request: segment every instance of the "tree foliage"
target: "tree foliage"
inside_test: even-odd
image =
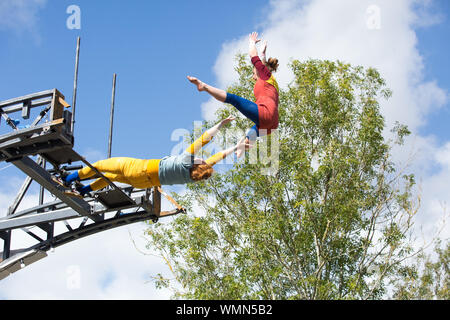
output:
[[[278,159],[279,165],[277,172],[269,175],[261,173],[269,164],[239,161],[230,169],[204,182],[188,185],[186,194],[176,198],[191,211],[172,220],[150,225],[147,230],[149,245],[157,249],[170,268],[174,278],[168,280],[159,274],[157,286],[169,286],[174,280],[177,285],[174,296],[192,299],[376,299],[385,296],[390,278],[402,271],[402,262],[413,253],[410,239],[414,216],[418,208],[417,199],[413,196],[414,176],[396,167],[392,161],[390,152],[393,145],[402,143],[409,132],[406,126],[398,124],[392,129],[394,138],[388,141],[384,136],[385,123],[378,102],[390,98],[391,92],[377,70],[338,62],[315,60],[302,61],[294,60],[289,66],[294,76],[291,84],[280,92],[280,118]],[[240,80],[228,90],[247,99],[253,99],[251,69],[244,56],[238,56],[236,70]],[[224,105],[217,113],[219,119],[238,112],[232,106]],[[242,118],[232,125],[243,130],[251,124],[248,120]],[[259,141],[260,148],[268,139]]]
[[[399,270],[400,272],[391,280],[394,287],[394,292],[393,297],[397,299],[408,300],[414,299],[427,300],[441,299],[444,300],[450,300],[450,250],[450,246],[448,242],[445,248],[441,248],[441,243],[439,240],[435,248],[436,261],[432,261],[431,256],[421,252],[416,259],[413,260],[411,264],[405,266]]]

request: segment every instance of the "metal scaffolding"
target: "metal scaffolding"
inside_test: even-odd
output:
[[[56,88],[0,102],[0,115],[12,131],[0,136],[0,162],[9,162],[27,175],[16,197],[4,217],[0,218],[0,238],[3,242],[3,250],[0,254],[0,280],[28,265],[47,256],[47,251],[70,242],[93,234],[140,221],[152,220],[156,222],[160,218],[185,213],[185,209],[180,206],[158,186],[151,189],[137,190],[132,187],[119,187],[107,178],[73,149],[74,145],[74,108],[67,103],[64,97]],[[97,173],[96,177],[101,177],[110,183],[108,187],[82,199],[68,196],[62,186],[52,180],[52,175],[81,168],[83,165],[91,168]],[[17,212],[21,202],[33,181],[40,185],[39,205]],[[26,232],[36,243],[26,248],[11,249],[16,232]],[[41,110],[31,124],[22,128],[18,126],[18,121],[9,116],[20,113],[21,118],[29,121],[32,110],[40,106]],[[170,211],[161,211],[161,193],[177,208]],[[51,193],[56,199],[44,204],[44,189]],[[57,233],[54,224],[62,224],[64,231]],[[108,154],[111,150],[112,116],[108,148]],[[78,71],[79,40],[78,39],[76,66],[76,76]],[[76,93],[76,77],[74,83],[74,102]],[[114,73],[113,94],[114,96],[116,75]],[[46,121],[41,123],[46,116]],[[50,164],[52,168],[46,168]]]

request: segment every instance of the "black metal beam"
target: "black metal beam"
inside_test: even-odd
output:
[[[37,134],[41,135],[44,131],[49,131],[53,129],[55,129],[64,125],[64,123],[61,119],[61,121],[57,121],[50,123],[45,123],[16,131],[0,136],[0,142],[1,144],[6,143],[14,139],[22,139],[21,142],[25,139],[29,139],[33,134]]]
[[[60,190],[60,186],[53,182],[49,173],[35,162],[28,157],[24,157],[18,160],[12,161],[12,165],[13,164],[33,179],[62,201],[66,203],[70,207],[74,210],[81,215],[86,216],[91,214],[91,207],[86,201],[66,195],[63,190]]]
[[[8,216],[4,219],[0,219],[0,230],[7,230],[21,228],[23,227],[64,220],[68,220],[82,217],[81,215],[74,211],[61,201],[55,201],[53,202],[41,205],[18,212],[13,215]],[[137,208],[141,208],[148,212],[157,214],[147,196],[141,195],[143,196],[132,197],[133,202],[114,207],[108,207],[99,204],[91,206],[91,214],[87,217],[95,221],[100,221],[104,219],[100,215],[110,212]],[[97,196],[93,198],[87,198],[86,202],[92,202],[97,200]],[[106,193],[109,191],[105,191],[100,193]]]
[[[32,214],[12,219],[7,219],[0,221],[0,231],[5,230],[10,230],[29,226],[38,225],[38,224],[78,218],[82,217],[71,208],[67,208],[62,210],[38,214]]]
[[[0,108],[2,108],[5,113],[12,113],[21,110],[21,107],[14,108],[10,108],[8,109],[7,107],[20,104],[24,101],[31,100],[35,100],[47,98],[53,96],[55,92],[55,89],[50,89],[52,90],[47,90],[27,95],[7,100],[3,101],[0,102]]]
[[[71,231],[55,236],[51,239],[42,242],[30,248],[31,249],[46,251],[51,248],[55,248],[75,240],[104,231],[130,224],[142,221],[152,220],[157,221],[158,217],[154,213],[150,213],[143,211],[132,213],[128,213],[99,222],[95,222],[88,225],[83,225]]]
[[[30,101],[28,106],[30,109],[50,104],[51,103],[53,98],[51,96],[50,98],[46,98],[41,100],[32,100],[34,101],[27,100],[16,102],[17,105],[13,105],[8,107],[4,107],[2,108],[6,115],[7,114],[14,113],[20,111],[21,109],[23,113],[23,105],[20,104],[24,102],[25,101]]]
[[[0,231],[0,238],[2,238],[4,242],[2,257],[2,260],[5,260],[10,257],[10,253],[11,235],[11,230],[3,230],[5,231]]]
[[[65,204],[65,203],[59,200],[57,200],[33,207],[22,210],[13,214],[9,215],[4,219],[0,219],[0,225],[4,220],[8,220],[12,219],[26,215],[42,213],[51,211],[55,211],[69,207]]]
[[[20,189],[12,205],[9,207],[7,215],[9,216],[15,213],[24,196],[27,191],[33,180],[28,176],[27,176]],[[37,163],[41,166],[44,160],[40,157],[38,157],[38,159]]]

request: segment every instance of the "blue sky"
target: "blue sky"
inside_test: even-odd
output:
[[[434,12],[437,12],[442,15],[442,22],[432,26],[417,29],[418,47],[425,61],[425,77],[430,80],[435,80],[444,88],[450,92],[450,61],[449,57],[450,47],[450,2],[445,0],[439,0],[432,3]],[[450,120],[450,111],[448,103],[443,109],[430,115],[428,125],[423,130],[423,134],[434,134],[441,141],[446,141],[450,140],[449,120]]]
[[[265,1],[196,1],[135,1],[126,5],[118,1],[76,1],[81,10],[81,30],[70,30],[66,28],[66,8],[74,1],[49,1],[41,12],[34,32],[1,32],[0,68],[2,75],[9,75],[0,79],[0,100],[56,87],[65,95],[68,101],[72,102],[72,92],[76,36],[81,35],[81,45],[76,124],[76,149],[81,151],[88,147],[106,153],[108,132],[112,74],[118,73],[114,134],[113,155],[124,155],[136,157],[161,157],[169,153],[174,144],[170,139],[171,132],[177,128],[191,129],[193,121],[202,119],[200,104],[206,97],[197,93],[185,78],[189,74],[195,74],[207,81],[214,81],[211,69],[220,50],[223,40],[239,36],[242,30],[251,30],[260,11],[257,4]]]
[[[76,40],[81,35],[81,47],[74,148],[92,162],[106,156],[109,122],[112,75],[118,73],[113,148],[113,156],[127,156],[139,158],[159,158],[169,154],[178,141],[170,141],[172,132],[180,127],[191,131],[194,121],[201,121],[205,115],[203,108],[210,106],[208,95],[198,93],[185,77],[194,74],[206,82],[222,86],[229,85],[234,73],[231,61],[237,48],[246,50],[245,36],[252,31],[260,31],[269,38],[269,51],[282,59],[282,64],[290,57],[339,59],[380,68],[395,92],[386,109],[386,118],[411,124],[416,145],[423,149],[413,168],[423,181],[423,213],[419,223],[438,221],[440,201],[450,203],[450,193],[447,187],[450,176],[450,131],[447,124],[450,117],[449,99],[442,98],[450,89],[449,60],[450,2],[445,0],[413,0],[423,6],[411,7],[409,0],[355,0],[337,1],[333,0],[171,1],[151,1],[25,0],[16,17],[25,17],[22,24],[5,20],[11,14],[1,4],[19,3],[19,0],[0,0],[0,101],[52,88],[59,89],[71,104]],[[151,284],[144,284],[150,271],[163,272],[165,263],[137,253],[130,240],[128,230],[138,233],[145,227],[138,225],[98,234],[58,248],[54,254],[3,281],[0,298],[35,298],[46,288],[44,298],[141,298],[168,297],[167,292],[157,293]],[[22,174],[13,167],[0,171],[0,208],[7,208],[21,183]],[[68,275],[63,271],[70,265],[79,265],[84,280],[81,291],[68,291],[65,284]],[[366,8],[374,4],[381,8],[381,30],[368,31],[363,20]],[[77,4],[81,10],[81,30],[69,30],[66,26],[67,6]],[[416,83],[409,83],[408,76],[417,72],[423,77]],[[406,18],[417,13],[420,19],[415,24]],[[278,72],[280,79],[286,76],[282,66]],[[442,96],[437,100],[429,96],[436,93]],[[422,64],[415,64],[417,55],[421,58]],[[339,37],[343,44],[334,42]],[[2,121],[0,131],[5,127]],[[404,47],[394,47],[398,43]]]
[[[81,50],[76,120],[76,148],[81,152],[91,149],[106,153],[108,132],[112,73],[118,73],[113,149],[113,155],[124,155],[136,157],[159,157],[168,154],[176,142],[170,141],[170,135],[175,128],[192,129],[193,121],[202,120],[200,105],[206,99],[204,95],[197,93],[184,77],[189,74],[197,75],[205,81],[214,83],[215,79],[212,69],[224,40],[231,40],[254,28],[267,5],[267,1],[199,1],[195,3],[186,1],[135,1],[125,6],[122,2],[80,1],[75,2],[81,9],[81,30],[70,30],[65,26],[68,15],[65,10],[74,1],[50,1],[40,10],[37,23],[32,30],[7,30],[0,33],[1,48],[0,53],[0,100],[57,87],[71,103],[76,36],[81,35]],[[449,1],[440,0],[433,3],[433,9],[443,15],[442,23],[417,29],[418,47],[425,60],[425,77],[431,80],[437,80],[442,88],[450,88],[449,42],[444,40],[450,35],[449,11]],[[430,122],[421,129],[424,133],[436,135],[439,139],[448,140],[450,136],[446,119],[449,115],[448,108],[428,115]]]
[[[242,30],[251,31],[262,11],[258,6],[266,1],[243,2],[239,1],[135,1],[127,3],[119,1],[61,1],[49,0],[22,9],[33,17],[22,26],[18,24],[11,26],[0,25],[0,101],[48,89],[56,88],[64,94],[68,102],[72,103],[72,95],[76,41],[77,36],[81,36],[81,43],[75,133],[75,149],[92,162],[106,156],[108,135],[112,77],[117,72],[117,78],[113,148],[112,156],[127,156],[139,158],[158,158],[168,155],[177,142],[170,140],[172,132],[178,128],[192,129],[194,121],[202,121],[201,105],[207,98],[199,94],[187,80],[186,75],[194,74],[209,82],[214,82],[213,66],[225,39],[232,39],[241,35]],[[77,251],[77,247],[92,246],[92,241],[101,241],[106,246],[103,251],[97,243],[93,256],[98,256],[99,250],[106,252],[114,248],[118,251],[111,260],[116,262],[117,254],[131,261],[144,258],[137,275],[135,281],[151,294],[154,290],[152,283],[145,285],[152,267],[142,268],[149,259],[136,251],[130,240],[127,227],[103,233],[100,238],[90,237],[58,249],[58,254],[53,254],[46,258],[47,264],[37,264],[27,267],[27,273],[17,273],[19,280],[13,275],[3,282],[8,293],[0,291],[0,298],[23,296],[21,292],[15,296],[12,292],[16,289],[20,290],[21,277],[33,277],[33,284],[36,280],[34,273],[46,278],[47,270],[54,274],[48,278],[58,289],[53,288],[49,296],[61,297],[61,289],[70,297],[87,296],[65,288],[65,280],[70,276],[70,265],[81,266],[84,276],[93,269],[101,270],[92,277],[91,283],[102,292],[111,291],[112,284],[123,275],[126,283],[134,283],[123,266],[118,270],[85,266],[79,257],[84,257],[86,250]],[[0,180],[11,182],[0,185],[0,190],[8,195],[1,207],[6,208],[19,188],[24,175],[13,166],[0,172]],[[70,15],[66,13],[67,6],[77,4],[81,10],[81,30],[69,30],[66,26],[66,21]],[[139,234],[144,229],[144,225],[129,226]],[[37,193],[37,187],[34,183],[29,193]],[[134,286],[128,297],[139,291]],[[52,259],[62,259],[52,267]],[[111,245],[111,239],[124,239]],[[5,130],[5,124],[3,120],[0,129]],[[39,286],[36,282],[36,291],[42,291]],[[123,285],[120,291],[127,292]],[[0,169],[8,165],[2,163]]]

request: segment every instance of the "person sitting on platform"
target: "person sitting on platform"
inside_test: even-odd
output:
[[[112,181],[128,184],[136,188],[142,189],[149,188],[156,186],[191,183],[207,179],[211,176],[214,171],[212,167],[217,163],[224,159],[238,149],[243,147],[239,143],[235,146],[217,153],[206,160],[199,158],[194,158],[195,154],[214,137],[223,126],[236,118],[233,117],[228,117],[206,131],[180,155],[176,156],[168,156],[161,159],[138,159],[126,157],[116,157],[98,161],[92,165],[107,178]],[[63,186],[68,187],[74,182],[91,179],[96,176],[96,172],[91,168],[87,166],[64,177],[53,177],[53,180]],[[90,192],[105,188],[109,184],[104,178],[100,178],[87,185],[66,192],[69,196],[83,197]]]

